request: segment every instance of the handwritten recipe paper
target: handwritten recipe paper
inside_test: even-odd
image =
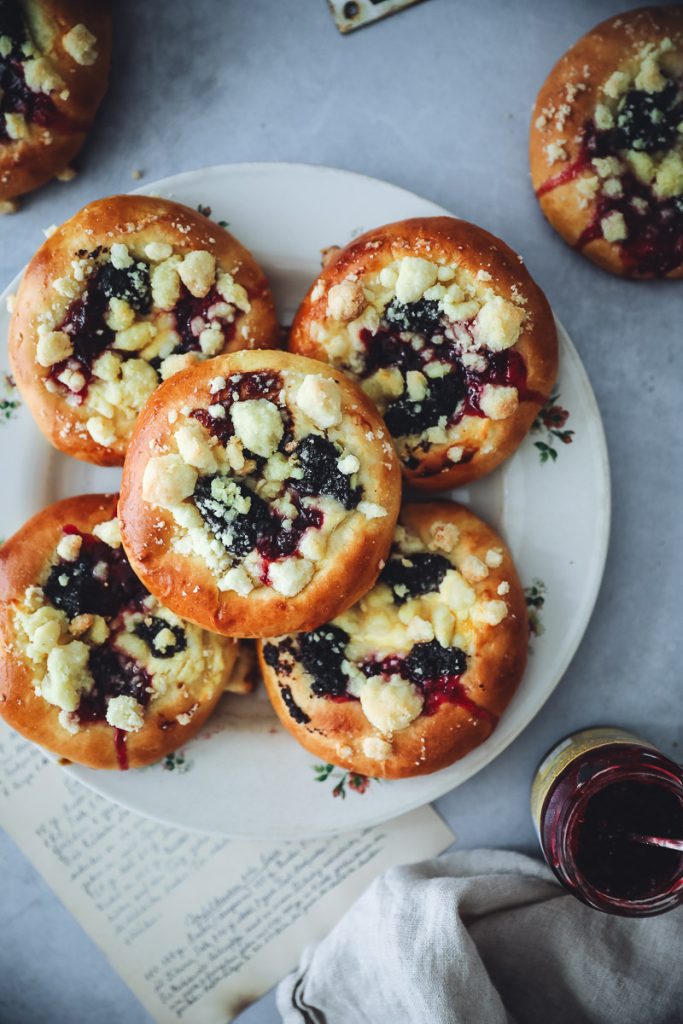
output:
[[[112,803],[85,788],[20,737],[0,725],[0,822],[159,1024],[226,1024],[294,967],[305,945],[322,937],[375,877],[391,866],[433,856],[449,846],[453,833],[428,806],[378,828],[299,843],[247,842],[197,834],[161,825]]]

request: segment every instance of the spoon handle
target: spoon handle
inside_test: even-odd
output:
[[[677,851],[683,852],[683,839],[676,839],[644,835],[631,834],[630,838],[635,841],[649,845],[656,846]]]

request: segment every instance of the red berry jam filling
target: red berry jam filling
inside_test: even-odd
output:
[[[424,696],[423,715],[433,715],[443,703],[458,704],[475,718],[484,719],[495,726],[496,717],[476,703],[468,694],[462,682],[462,677],[467,668],[467,655],[459,647],[443,647],[436,639],[415,644],[407,655],[393,654],[380,659],[371,655],[356,665],[367,678],[380,676],[387,680],[397,675],[413,684]],[[350,678],[343,668],[351,638],[348,632],[335,624],[328,624],[311,631],[285,638],[278,643],[267,643],[264,647],[264,660],[281,678],[291,675],[293,661],[298,660],[311,679],[311,690],[314,695],[337,702],[359,699],[349,691]],[[398,553],[390,559],[379,580],[391,588],[394,602],[400,604],[411,598],[438,591],[445,574],[453,565],[441,555],[418,553],[407,556]]]
[[[149,703],[152,691],[152,677],[136,660],[116,648],[116,639],[125,629],[122,613],[141,613],[144,617],[134,631],[158,658],[168,658],[186,649],[187,643],[183,629],[146,613],[144,603],[149,593],[133,572],[122,547],[113,548],[93,535],[69,525],[64,528],[64,534],[80,536],[81,540],[80,552],[75,562],[60,558],[51,569],[43,590],[50,602],[71,620],[81,615],[97,615],[106,618],[110,631],[106,643],[90,648],[89,669],[95,683],[90,693],[82,695],[79,707],[75,713],[81,722],[105,721],[108,701],[115,696],[131,696],[144,707]],[[170,629],[176,641],[160,650],[155,647],[154,640],[161,631]]]
[[[284,493],[298,512],[295,518],[287,518],[245,483],[230,477],[230,495],[227,501],[217,496],[212,483],[225,479],[218,474],[198,478],[192,499],[209,530],[231,554],[241,559],[255,549],[267,563],[262,582],[268,583],[267,564],[297,554],[303,533],[310,528],[322,528],[324,513],[303,503],[305,498],[332,497],[348,510],[355,508],[361,500],[362,488],[351,486],[350,477],[339,471],[338,462],[343,453],[337,445],[318,435],[311,434],[298,441],[294,439],[291,413],[284,401],[282,377],[278,373],[258,372],[233,375],[214,396],[214,404],[223,408],[225,414],[218,417],[199,407],[190,414],[224,445],[234,434],[230,408],[235,402],[256,399],[265,399],[277,405],[284,420],[285,429],[277,451],[297,461],[301,475],[284,480]],[[266,461],[261,457],[244,448],[244,457],[254,463],[254,474],[259,473]],[[244,512],[245,498],[249,508]],[[236,511],[236,502],[242,510]]]
[[[519,391],[519,399],[541,401],[543,396],[527,389],[526,365],[522,356],[512,349],[496,352],[476,348],[472,331],[473,321],[450,321],[440,310],[437,301],[421,299],[414,303],[403,304],[394,299],[385,309],[377,333],[364,328],[360,336],[366,349],[365,362],[362,377],[367,378],[382,368],[398,368],[404,378],[410,370],[425,373],[427,391],[422,401],[414,402],[405,395],[390,401],[384,413],[384,419],[392,435],[398,437],[419,434],[438,424],[444,416],[448,425],[456,424],[465,416],[484,416],[479,404],[486,384],[513,386]],[[427,367],[431,364],[441,364],[447,368],[443,376],[430,377]],[[475,365],[465,365],[462,356],[474,347],[478,356]],[[426,450],[431,445],[424,441],[421,446]]]
[[[442,704],[451,703],[462,707],[475,718],[485,720],[495,725],[497,718],[486,709],[479,706],[468,694],[461,679],[467,667],[467,655],[458,647],[444,647],[436,640],[415,644],[406,657],[395,655],[380,661],[368,659],[359,667],[369,677],[379,675],[388,678],[395,674],[412,682],[423,693],[424,705],[421,713],[426,716],[436,713]]]
[[[482,719],[495,726],[497,717],[477,704],[467,692],[461,679],[467,668],[467,656],[459,647],[444,647],[436,640],[415,644],[407,655],[392,655],[380,660],[372,657],[366,659],[357,666],[367,678],[381,676],[387,680],[396,675],[413,683],[424,696],[423,716],[434,715],[443,703],[457,704],[477,719]],[[314,695],[336,702],[358,700],[349,690],[349,678],[341,667],[347,656],[347,646],[351,638],[346,631],[331,623],[312,631],[300,634],[295,638],[286,638],[277,644],[269,642],[264,646],[264,659],[281,677],[291,675],[293,658],[297,659],[311,678],[311,690]]]
[[[205,408],[195,408],[190,415],[203,425],[209,433],[223,444],[227,443],[234,434],[234,429],[230,412],[232,406],[235,402],[259,399],[267,400],[278,406],[285,423],[285,431],[279,449],[284,452],[287,445],[291,443],[293,436],[291,429],[291,416],[287,407],[282,401],[283,382],[280,373],[264,371],[232,375],[223,387],[213,393],[213,405],[222,407],[225,412],[224,417],[215,417]],[[259,463],[263,461],[260,457],[251,453],[246,453],[247,457]]]
[[[108,262],[98,264],[89,278],[83,293],[69,305],[62,321],[55,329],[67,333],[75,350],[70,358],[54,365],[50,369],[49,378],[62,387],[59,377],[66,369],[79,370],[85,381],[83,388],[75,394],[81,403],[85,399],[93,375],[92,366],[95,361],[106,349],[110,348],[115,338],[115,332],[104,323],[110,299],[115,298],[125,300],[137,313],[144,315],[151,310],[151,292],[149,266],[143,261],[136,261],[129,268],[121,269]],[[89,254],[84,250],[78,251],[77,256],[97,259],[102,250],[98,249]],[[120,358],[135,357],[136,353],[117,351]]]
[[[119,770],[125,771],[129,769],[129,764],[126,744],[127,742],[127,732],[119,728],[114,728],[114,743]]]
[[[92,367],[96,359],[114,343],[115,333],[105,322],[110,300],[114,298],[124,300],[139,316],[147,316],[153,309],[149,263],[136,258],[128,268],[117,268],[109,260],[97,263],[82,294],[70,304],[62,321],[55,329],[66,333],[72,341],[74,352],[70,358],[51,367],[49,377],[62,388],[59,377],[66,369],[79,370],[86,383],[80,391],[74,392],[80,403],[85,399],[93,374]],[[214,287],[205,298],[194,298],[180,281],[180,298],[171,312],[179,340],[170,355],[201,351],[200,334],[211,322],[220,325],[226,342],[233,336],[235,327],[231,319],[232,312],[228,313],[218,307],[227,305]],[[105,250],[99,248],[90,253],[84,250],[77,252],[77,257],[97,260]],[[128,352],[116,349],[117,355],[122,359],[141,357],[138,352]],[[156,357],[149,362],[157,371],[162,361],[161,357]]]
[[[0,37],[11,40],[11,48],[8,54],[4,56],[0,55],[0,142],[10,141],[4,114],[21,114],[28,123],[32,122],[42,127],[48,127],[56,116],[56,109],[48,95],[34,92],[26,84],[22,61],[27,59],[21,48],[30,41],[19,3],[15,0],[0,0]]]
[[[184,353],[200,350],[199,336],[209,323],[219,321],[226,343],[234,336],[235,324],[223,315],[216,315],[217,307],[226,303],[214,285],[206,297],[201,298],[193,297],[181,281],[181,295],[172,312],[175,319],[175,328],[182,340],[173,352]]]
[[[618,196],[609,196],[603,191],[598,193],[592,218],[576,244],[578,249],[603,236],[602,221],[615,211],[623,216],[627,233],[625,239],[617,243],[626,269],[636,274],[662,276],[676,269],[683,261],[683,196],[659,199],[651,186],[639,180],[625,163],[619,177],[622,193]],[[585,171],[592,169],[592,159],[619,155],[627,149],[648,154],[661,153],[672,147],[678,136],[678,127],[683,120],[683,93],[679,84],[671,80],[661,91],[652,93],[634,89],[627,92],[616,113],[614,128],[599,130],[592,119],[585,124],[579,157],[558,174],[547,180],[536,192],[539,197],[576,178]]]

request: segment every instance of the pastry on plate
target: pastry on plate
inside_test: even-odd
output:
[[[57,448],[80,459],[102,465],[121,465],[137,415],[159,383],[184,367],[227,351],[277,345],[278,331],[273,302],[265,276],[248,251],[225,230],[198,212],[168,200],[137,195],[112,197],[89,204],[48,238],[29,264],[16,297],[10,331],[10,359],[15,379],[40,429]]]
[[[86,0],[0,0],[0,208],[5,212],[12,210],[14,198],[41,185],[63,172],[80,149],[106,90],[111,54],[111,17],[108,2],[91,3]]]
[[[614,16],[588,32],[557,62],[540,91],[533,114],[530,138],[530,159],[533,185],[545,217],[568,243],[607,271],[633,278],[683,277],[683,6],[643,8]]]
[[[183,621],[148,593],[131,569],[121,545],[115,495],[88,495],[57,502],[35,516],[0,548],[0,713],[8,724],[29,739],[69,761],[100,769],[122,769],[150,764],[179,747],[199,730],[224,692],[237,655],[237,644]]]
[[[376,404],[395,440],[406,481],[421,489],[432,491],[465,484],[492,470],[517,448],[549,394],[557,372],[557,337],[550,306],[516,254],[497,238],[469,223],[448,216],[407,220],[370,231],[331,256],[299,309],[292,328],[290,349],[328,362],[354,376]]]
[[[402,509],[391,554],[374,588],[349,610],[317,630],[261,641],[258,652],[267,692],[282,723],[307,750],[326,761],[362,775],[395,778],[427,774],[452,764],[490,736],[520,682],[527,660],[528,626],[525,599],[510,554],[497,534],[466,508],[449,501],[406,505]]]
[[[132,564],[150,591],[178,614],[216,632],[239,637],[269,636],[287,630],[311,629],[347,608],[372,586],[391,545],[400,499],[400,472],[392,443],[374,406],[348,378],[324,364],[280,351],[239,352],[194,366],[174,376],[156,391],[140,416],[125,462],[120,507],[123,541]]]

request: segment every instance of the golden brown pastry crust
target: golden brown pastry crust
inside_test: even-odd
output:
[[[116,517],[117,495],[86,495],[61,501],[46,508],[31,519],[0,548],[0,647],[3,653],[0,663],[0,713],[7,723],[27,738],[67,760],[100,769],[116,769],[121,767],[114,740],[114,729],[105,722],[83,723],[77,733],[71,735],[59,722],[60,709],[34,693],[32,666],[20,650],[13,614],[15,608],[22,602],[27,588],[36,585],[63,534],[63,525],[73,523],[83,532],[91,532],[96,525]],[[237,644],[224,646],[224,676],[220,679],[198,681],[195,690],[180,691],[153,699],[146,709],[143,728],[126,734],[125,745],[128,767],[138,767],[152,763],[181,746],[198,732],[222,696],[237,654]],[[190,712],[190,722],[182,726],[177,720],[177,715]]]
[[[190,368],[175,375],[155,392],[140,416],[126,458],[121,490],[120,515],[124,545],[132,565],[149,590],[174,612],[204,627],[227,636],[258,637],[273,635],[285,627],[292,630],[311,629],[348,607],[372,586],[390,547],[400,502],[400,472],[395,453],[374,406],[347,377],[324,364],[276,351],[233,353]],[[343,429],[362,450],[360,472],[366,499],[384,508],[386,515],[368,520],[359,512],[345,519],[330,537],[328,550],[310,582],[296,596],[284,597],[269,586],[258,587],[244,597],[234,591],[218,591],[216,574],[199,558],[181,555],[170,546],[175,524],[171,512],[143,500],[143,476],[151,458],[172,448],[174,432],[180,421],[174,416],[184,408],[206,405],[211,379],[261,371],[315,375],[337,382],[342,397]]]
[[[545,296],[524,267],[521,258],[499,239],[473,224],[450,217],[417,218],[383,226],[360,236],[330,258],[299,308],[292,327],[289,347],[293,351],[339,365],[343,362],[331,354],[326,343],[314,339],[312,325],[325,320],[330,288],[354,277],[375,274],[397,259],[407,256],[419,257],[437,263],[456,264],[466,273],[487,275],[485,285],[504,299],[522,304],[527,316],[514,349],[526,363],[528,398],[520,401],[516,411],[505,419],[493,420],[486,417],[465,416],[461,422],[462,439],[432,444],[427,452],[414,452],[414,463],[401,459],[404,476],[407,482],[421,490],[432,492],[462,485],[487,474],[513,453],[523,439],[550,393],[557,371],[557,339],[553,316]],[[447,452],[455,446],[462,448],[464,453],[459,463],[450,462]]]
[[[506,582],[510,587],[503,599],[508,607],[508,615],[496,626],[477,624],[475,649],[468,660],[468,668],[461,678],[465,693],[480,710],[445,702],[431,715],[421,715],[391,737],[391,752],[384,762],[367,756],[362,748],[365,738],[379,736],[364,714],[359,701],[337,702],[312,694],[309,676],[296,659],[291,670],[278,674],[263,655],[268,641],[258,643],[260,665],[266,689],[283,726],[309,751],[327,762],[370,777],[399,778],[431,773],[452,764],[488,738],[514,694],[526,667],[529,632],[525,598],[509,552],[496,533],[469,510],[449,501],[404,505],[399,522],[422,540],[426,549],[444,555],[444,549],[435,547],[432,529],[435,523],[456,525],[460,538],[447,557],[458,565],[465,555],[475,555],[483,561],[490,547],[502,550],[501,565],[490,568],[486,579],[472,584],[479,600],[500,600],[497,587]],[[310,719],[306,722],[296,721],[282,695],[287,688],[295,705]]]
[[[111,57],[112,23],[108,0],[93,3],[88,0],[20,0],[37,50],[45,57],[65,85],[48,93],[55,109],[55,116],[44,128],[36,124],[29,125],[29,133],[26,139],[0,141],[0,201],[10,200],[40,186],[65,169],[81,148],[98,107],[106,91]],[[83,24],[96,38],[97,59],[91,64],[80,64],[64,47],[64,38],[74,27]]]
[[[109,248],[116,243],[124,243],[141,258],[145,246],[153,242],[169,244],[178,256],[203,249],[216,256],[217,273],[235,271],[233,279],[247,291],[251,308],[247,313],[237,309],[231,334],[222,351],[273,346],[278,343],[278,328],[273,301],[265,276],[249,252],[225,230],[199,213],[180,204],[163,199],[137,195],[112,196],[92,203],[63,225],[42,245],[29,264],[20,286],[10,327],[9,355],[17,385],[42,432],[56,448],[79,459],[101,465],[122,465],[128,441],[128,428],[111,443],[97,443],[86,427],[88,419],[97,414],[97,410],[67,403],[63,388],[57,393],[50,393],[45,386],[51,367],[41,366],[36,360],[39,318],[50,312],[51,301],[60,299],[53,282],[73,276],[72,262],[78,252],[89,253],[101,246]],[[153,317],[164,317],[164,312],[156,310]],[[131,351],[130,356],[137,358],[139,353]],[[68,300],[61,299],[60,310]]]
[[[586,179],[595,178],[595,171],[584,149],[585,126],[594,119],[596,106],[607,101],[603,88],[614,72],[622,70],[632,74],[640,52],[648,43],[658,47],[664,40],[671,39],[681,71],[683,67],[683,6],[642,8],[614,16],[596,26],[574,44],[560,59],[549,74],[538,95],[532,116],[529,144],[532,183],[544,215],[565,241],[599,266],[615,274],[635,278],[681,278],[683,274],[683,256],[679,251],[679,260],[659,273],[649,263],[640,267],[626,245],[594,235],[599,214],[597,196],[584,192]]]

